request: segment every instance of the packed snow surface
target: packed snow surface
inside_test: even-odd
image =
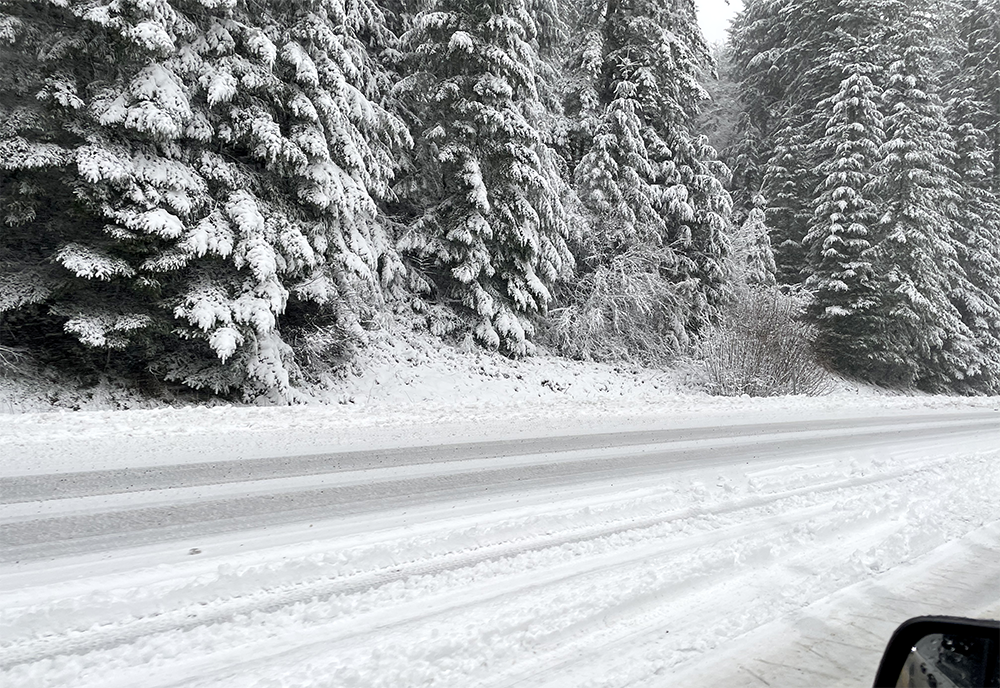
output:
[[[480,378],[449,376],[388,360],[333,405],[284,408],[183,408],[0,415],[0,686],[603,686],[862,685],[872,680],[882,647],[895,626],[908,617],[930,613],[1000,618],[1000,414],[995,400],[887,397],[844,388],[827,397],[720,400],[682,391],[650,374],[541,362],[483,368]]]

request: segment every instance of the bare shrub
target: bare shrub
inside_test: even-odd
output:
[[[584,360],[613,361],[633,361],[648,364],[665,363],[688,345],[685,320],[690,310],[690,290],[686,285],[667,282],[659,274],[660,257],[650,252],[633,251],[616,256],[608,263],[583,276],[573,285],[563,290],[567,306],[551,310],[543,326],[542,339],[565,356]]]
[[[15,376],[24,375],[27,367],[28,357],[24,349],[0,345],[0,376]]]
[[[699,344],[698,351],[705,377],[705,386],[710,393],[721,396],[747,396],[760,397],[794,394],[815,395],[825,393],[830,386],[830,377],[816,360],[812,347],[815,336],[814,329],[800,319],[804,303],[801,298],[772,288],[747,290],[739,295],[731,306],[723,312],[719,322],[708,329]]]
[[[336,299],[325,305],[301,301],[292,302],[287,309],[283,320],[282,335],[294,352],[294,363],[289,366],[294,381],[319,382],[329,372],[340,369],[347,365],[367,339],[367,331],[378,326],[374,319],[375,309],[367,309],[362,313],[367,319],[362,321],[355,317],[356,310],[348,310],[346,299]]]

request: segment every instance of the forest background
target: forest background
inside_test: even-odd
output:
[[[321,370],[345,361],[389,320],[410,323],[446,340],[521,358],[539,346],[572,358],[666,365],[682,356],[698,355],[717,368],[716,388],[726,392],[727,371],[752,359],[751,379],[775,381],[797,359],[885,387],[967,394],[1000,394],[1000,0],[746,0],[725,47],[705,44],[693,0],[300,0],[272,3],[243,0],[0,0],[0,370],[13,376],[30,364],[113,373],[154,391],[176,384],[232,398],[289,400]],[[809,391],[795,381],[766,391]],[[762,351],[778,357],[763,371]]]

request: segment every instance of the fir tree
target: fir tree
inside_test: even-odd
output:
[[[393,251],[375,223],[375,197],[386,194],[394,163],[391,149],[406,142],[402,124],[378,105],[386,85],[369,53],[389,40],[373,3],[284,3],[260,14],[230,2],[122,1],[106,5],[68,3],[5,4],[2,35],[18,56],[16,73],[0,76],[4,110],[0,142],[6,171],[0,197],[8,227],[0,243],[2,259],[18,277],[2,283],[4,307],[22,309],[33,301],[37,335],[57,327],[92,349],[126,349],[143,367],[195,387],[289,396],[294,354],[280,334],[279,316],[305,302],[322,304],[345,331],[359,333],[366,302],[393,270]]]
[[[873,178],[872,169],[884,140],[883,121],[878,102],[880,93],[868,77],[870,66],[855,64],[843,81],[839,93],[828,103],[832,113],[818,148],[824,160],[818,171],[824,176],[810,232],[806,237],[810,275],[805,287],[814,295],[808,312],[819,332],[818,346],[827,360],[844,373],[863,374],[870,360],[880,348],[876,312],[877,275],[872,264],[872,247],[878,240],[878,208],[867,193]]]
[[[950,102],[948,114],[955,147],[954,159],[956,204],[952,212],[959,262],[968,280],[968,285],[953,292],[952,297],[967,324],[976,336],[978,348],[986,360],[981,371],[970,383],[977,391],[1000,393],[1000,200],[991,189],[992,167],[987,134],[976,127],[979,111],[974,95],[968,89],[958,90]]]
[[[744,140],[730,154],[735,171],[734,192],[742,214],[757,189],[765,196],[780,281],[804,279],[815,297],[809,315],[818,326],[821,348],[837,368],[883,383],[968,392],[994,389],[996,292],[991,214],[992,175],[990,133],[998,121],[998,21],[995,0],[967,0],[958,22],[947,12],[956,7],[929,0],[748,1],[732,27],[733,59],[741,90]],[[947,70],[953,95],[949,129],[943,113],[937,78]],[[957,58],[949,63],[941,46],[958,38]],[[884,118],[885,140],[879,141],[877,108]],[[878,109],[871,100],[876,90],[884,92]]]
[[[769,230],[766,224],[765,199],[759,193],[752,201],[752,206],[745,219],[733,236],[732,261],[734,265],[732,272],[734,284],[737,290],[746,287],[770,287],[775,285],[776,264],[770,242]]]
[[[762,177],[759,188],[767,201],[767,222],[771,228],[779,282],[798,284],[807,274],[802,243],[807,232],[812,212],[812,193],[818,182],[812,144],[822,135],[823,123],[815,117],[818,104],[834,92],[840,79],[839,70],[830,63],[830,56],[838,50],[834,38],[838,3],[829,1],[782,0],[778,2],[750,2],[733,26],[733,46],[743,54],[737,58],[738,71],[744,75],[744,97],[747,107],[744,129],[757,133],[753,165]],[[745,164],[738,166],[740,187],[736,193],[744,207],[754,194],[755,181],[744,182]]]
[[[743,208],[758,188],[767,200],[767,219],[770,224],[780,282],[797,283],[809,277],[811,268],[804,241],[812,226],[817,190],[824,181],[819,169],[825,155],[816,146],[825,136],[829,113],[826,107],[839,88],[845,72],[852,64],[882,65],[881,0],[782,0],[769,2],[749,2],[733,24],[733,45],[744,107],[742,130],[750,136],[733,155],[743,158],[734,163],[737,187],[733,191]],[[870,66],[869,76],[878,86],[882,83]]]
[[[809,133],[796,126],[789,126],[775,135],[773,152],[764,169],[763,181],[764,195],[768,198],[767,221],[772,230],[772,238],[777,268],[778,281],[783,284],[797,284],[808,276],[807,266],[803,244],[811,208],[811,195],[816,183],[812,163],[812,139]]]
[[[415,210],[416,218],[399,248],[427,267],[432,276],[424,287],[445,298],[454,297],[474,318],[476,338],[485,346],[516,356],[529,352],[533,317],[546,312],[552,285],[571,271],[572,259],[565,244],[568,228],[562,201],[565,190],[553,153],[542,141],[536,117],[538,103],[536,26],[523,0],[438,0],[419,13],[403,38],[410,75],[399,85],[399,93],[413,107],[416,147],[413,170],[402,191]]]
[[[964,99],[973,107],[965,113],[970,124],[985,135],[985,150],[989,160],[989,190],[1000,197],[1000,0],[965,0],[959,24],[959,35],[961,54],[959,58],[960,70],[957,81],[964,92]]]
[[[658,333],[653,339],[674,351],[686,344],[688,336],[702,324],[722,297],[731,199],[724,188],[729,173],[703,137],[696,136],[691,128],[706,94],[697,79],[711,60],[695,20],[693,3],[613,2],[602,4],[577,60],[586,78],[577,101],[581,118],[590,123],[576,175],[578,194],[595,216],[588,270],[577,298],[594,305],[589,292],[601,285],[619,284],[618,292],[629,294],[630,304],[623,309],[605,309],[598,304],[598,313],[580,315],[580,321],[605,320],[609,331],[618,331],[616,312],[627,312]],[[666,314],[655,304],[668,304]]]
[[[968,284],[960,263],[948,209],[957,203],[948,164],[953,153],[942,106],[936,94],[931,70],[930,17],[918,8],[901,8],[897,59],[889,66],[888,87],[883,95],[886,139],[880,150],[870,191],[878,194],[884,212],[879,222],[880,240],[872,251],[881,280],[875,306],[881,326],[877,332],[883,348],[872,356],[871,378],[886,384],[915,384],[930,390],[945,390],[966,377],[977,375],[982,365],[981,353],[976,351],[972,334],[950,297]]]

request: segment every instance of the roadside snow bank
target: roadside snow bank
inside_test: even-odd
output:
[[[736,423],[770,422],[823,417],[866,417],[899,413],[1000,407],[1000,399],[894,395],[842,383],[830,394],[822,397],[781,397],[764,399],[712,397],[688,386],[684,369],[660,370],[573,361],[544,354],[517,362],[479,350],[463,351],[426,336],[387,333],[378,345],[363,351],[355,363],[356,372],[312,388],[312,403],[289,407],[255,407],[217,404],[108,411],[108,393],[94,395],[96,409],[83,411],[47,410],[41,403],[7,404],[8,413],[0,413],[0,473],[9,475],[343,451],[352,449],[431,444]]]
[[[16,475],[309,454],[350,450],[637,430],[790,421],[798,419],[888,416],[903,413],[997,408],[997,400],[938,397],[889,397],[836,394],[817,398],[729,399],[679,393],[667,387],[657,389],[637,375],[631,380],[622,374],[614,387],[579,396],[539,395],[530,403],[514,394],[502,396],[503,386],[472,388],[463,395],[431,401],[390,398],[352,404],[262,408],[242,407],[197,407],[118,411],[35,413],[0,416],[0,475]],[[528,388],[533,376],[551,380],[551,371],[536,363],[535,370],[522,372],[522,378],[503,378],[510,387]],[[592,376],[580,384],[594,384]]]

